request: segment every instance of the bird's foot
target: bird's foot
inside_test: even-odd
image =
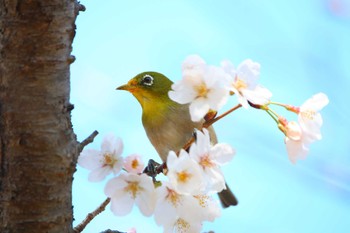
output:
[[[148,162],[148,163],[143,172],[144,173],[151,177],[152,177],[153,182],[157,182],[155,178],[158,174],[159,172],[158,168],[162,165],[152,159],[151,158]]]

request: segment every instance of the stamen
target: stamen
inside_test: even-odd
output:
[[[199,163],[203,168],[207,168],[214,167],[215,164],[213,163],[208,154],[205,154],[207,155],[201,156]]]
[[[188,231],[190,227],[190,224],[188,222],[181,218],[179,218],[175,224],[176,226],[177,232],[181,233],[185,232],[189,232]]]
[[[316,114],[316,112],[312,110],[305,110],[307,111],[303,111],[299,114],[303,115],[301,116],[310,120],[313,120]]]
[[[191,174],[186,172],[187,171],[183,171],[178,173],[177,174],[177,180],[181,183],[185,183],[191,178]]]
[[[209,91],[204,83],[202,83],[198,86],[196,86],[197,96],[198,97],[206,97]]]
[[[130,193],[134,199],[136,198],[137,194],[138,193],[143,189],[139,186],[139,182],[135,182],[137,181],[133,182],[128,182],[128,184],[124,189],[125,191]]]
[[[112,154],[108,153],[105,153],[103,156],[103,162],[105,166],[111,166],[111,167],[115,164],[116,160],[117,159],[113,158]]]
[[[233,85],[237,90],[246,89],[248,85],[247,84],[245,81],[237,77],[236,76],[235,83]]]

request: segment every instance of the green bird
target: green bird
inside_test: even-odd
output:
[[[170,99],[168,93],[171,89],[172,81],[162,74],[157,72],[144,72],[137,75],[128,82],[128,83],[117,88],[117,90],[125,90],[130,92],[138,101],[142,108],[142,122],[147,135],[150,141],[156,150],[163,162],[166,162],[167,157],[170,150],[177,152],[185,145],[192,136],[195,128],[200,129],[204,121],[200,122],[193,122],[191,119],[188,104],[180,104]],[[236,198],[227,185],[225,189],[218,193],[222,206],[226,208],[232,205],[237,205],[238,203]],[[217,138],[214,129],[210,126],[208,129],[213,144],[217,143]]]

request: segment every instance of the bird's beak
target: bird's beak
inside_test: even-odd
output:
[[[136,86],[136,84],[137,84],[135,80],[130,80],[128,83],[123,85],[116,88],[116,90],[125,90],[131,92],[134,90],[135,90]]]
[[[115,89],[117,90],[129,90],[130,88],[131,87],[127,84],[120,86]]]

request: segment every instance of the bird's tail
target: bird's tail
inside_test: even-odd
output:
[[[226,208],[230,206],[235,206],[239,203],[238,202],[235,196],[230,189],[226,183],[226,189],[224,189],[219,193],[218,194],[221,204],[224,208]]]

